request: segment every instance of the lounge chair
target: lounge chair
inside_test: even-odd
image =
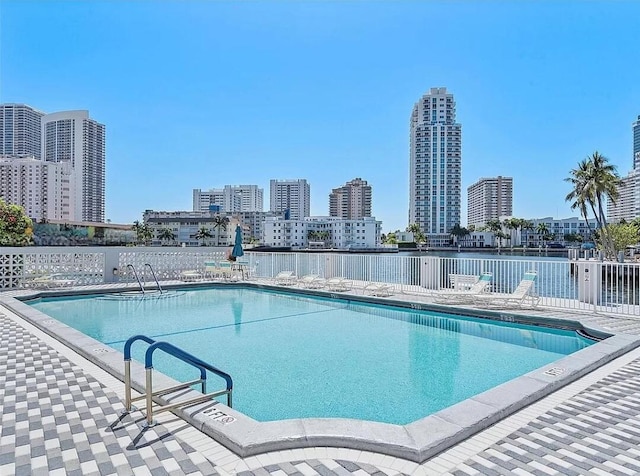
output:
[[[527,271],[515,290],[511,293],[486,293],[475,296],[473,300],[473,304],[482,307],[522,307],[526,305],[533,307],[538,305],[540,298],[534,292],[534,286],[537,279],[537,271]]]
[[[213,279],[233,280],[236,276],[232,267],[232,263],[228,262],[205,262],[205,277]]]
[[[385,283],[370,282],[364,286],[363,290],[363,294],[370,295],[370,296],[387,297],[392,295],[394,290],[393,286]]]
[[[479,277],[477,281],[465,290],[461,290],[458,288],[437,290],[431,292],[430,296],[434,298],[434,302],[444,304],[465,304],[472,303],[477,296],[485,293],[487,288],[490,284],[492,279],[492,273],[482,273]]]
[[[334,277],[326,280],[325,283],[325,288],[330,291],[348,291],[352,289],[352,283],[351,281],[341,277]]]
[[[293,271],[281,271],[273,278],[275,284],[283,286],[290,286],[296,284],[297,278]]]
[[[309,274],[300,278],[297,283],[301,287],[309,289],[315,289],[324,287],[326,281],[317,274]]]
[[[29,287],[41,289],[48,289],[55,288],[70,287],[75,286],[77,280],[67,277],[69,276],[62,274],[59,273],[55,274],[44,275],[37,277],[25,282],[24,285],[25,287]]]
[[[185,270],[180,273],[180,280],[184,282],[193,282],[201,280],[204,277],[201,273],[196,270]]]

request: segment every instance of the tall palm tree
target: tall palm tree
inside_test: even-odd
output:
[[[213,235],[207,228],[203,226],[198,230],[194,236],[195,240],[202,240],[203,244],[205,239],[213,237]]]
[[[458,244],[458,241],[471,233],[469,231],[467,228],[462,227],[458,224],[455,224],[450,231],[450,234],[453,238],[454,236],[455,244]]]
[[[175,240],[176,236],[170,228],[162,228],[158,233],[158,239],[163,242],[166,241],[170,242]]]
[[[150,242],[153,237],[153,231],[148,224],[142,224],[137,220],[132,224],[132,229],[136,235],[136,239],[137,243],[140,243],[146,245]]]
[[[229,218],[225,216],[218,215],[214,215],[213,222],[213,229],[216,230],[217,241],[217,245],[220,245],[220,233],[221,229],[226,232],[227,227],[230,222]]]
[[[409,232],[413,233],[415,243],[422,243],[426,241],[426,239],[418,223],[414,223],[409,225],[406,229],[407,232]]]
[[[542,236],[543,243],[547,238],[545,237],[549,236],[549,229],[546,223],[540,222],[537,226],[536,230],[537,234]],[[538,241],[539,245],[540,243],[540,238]]]
[[[578,167],[570,171],[570,176],[564,180],[572,184],[573,190],[566,196],[565,200],[571,202],[571,209],[579,209],[590,231],[590,226],[588,222],[588,210],[592,212],[596,219],[605,254],[610,257],[615,254],[613,242],[608,232],[605,208],[605,201],[608,199],[615,203],[618,197],[618,189],[620,182],[615,166],[609,163],[607,158],[596,151],[590,156],[578,163]]]

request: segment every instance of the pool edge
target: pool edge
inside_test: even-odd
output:
[[[305,447],[326,446],[372,451],[421,463],[453,445],[486,428],[640,345],[640,338],[624,334],[618,334],[595,344],[420,420],[403,426],[358,420],[338,419],[302,419],[260,423],[220,403],[207,403],[174,412],[240,456],[245,457],[267,452]],[[118,352],[14,298],[1,296],[0,302],[12,312],[42,330],[122,381],[123,377],[123,354]],[[144,388],[144,367],[137,363],[132,372],[135,389]],[[158,373],[154,380],[168,386],[176,382]],[[571,322],[578,328],[586,328],[582,323],[562,318],[558,322]],[[232,417],[232,423],[222,423],[218,413]],[[396,301],[368,299],[366,301],[396,305]],[[424,305],[423,309],[449,309],[449,307]],[[591,329],[606,335],[612,334],[599,329]],[[353,295],[339,295],[343,298],[352,299]],[[269,289],[271,286],[249,286]],[[166,400],[171,401],[173,396],[169,395]],[[550,322],[556,319],[544,317]],[[59,295],[72,293],[54,293]]]

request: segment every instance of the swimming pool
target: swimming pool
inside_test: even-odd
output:
[[[29,303],[36,309],[120,351],[128,337],[139,333],[170,342],[231,374],[234,379],[234,408],[260,422],[297,418],[348,418],[403,425],[420,419],[586,347],[593,343],[574,332],[520,325],[509,325],[494,321],[347,301],[244,288],[190,289],[171,299],[154,300],[106,299],[100,296],[42,299]],[[169,358],[154,360],[156,370],[183,381],[193,379],[193,373]],[[142,360],[143,346],[134,347],[134,358]]]

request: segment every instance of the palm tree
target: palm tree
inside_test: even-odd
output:
[[[542,235],[542,239],[543,241],[547,239],[546,237],[549,235],[549,229],[546,223],[541,222],[537,224],[536,232],[538,235]],[[540,242],[538,239],[538,243],[540,244]]]
[[[579,209],[590,231],[590,226],[588,222],[588,209],[592,212],[596,219],[602,240],[602,245],[606,255],[611,258],[615,253],[613,242],[608,232],[605,208],[605,200],[608,199],[615,203],[618,197],[618,188],[620,181],[615,166],[609,163],[607,158],[596,151],[590,156],[578,163],[578,167],[570,171],[570,176],[564,180],[572,184],[573,188],[564,200],[572,202],[571,209]]]
[[[220,230],[226,231],[227,227],[230,222],[229,217],[219,215],[214,216],[213,221],[213,229],[216,230],[217,241],[217,245],[220,245]]]
[[[424,235],[421,230],[420,225],[416,223],[414,223],[409,225],[406,229],[407,232],[409,232],[413,233],[415,243],[422,243],[426,241],[426,239]]]
[[[153,236],[153,231],[148,224],[142,224],[137,220],[132,224],[132,229],[136,234],[136,239],[137,243],[141,243],[142,244],[147,245],[151,240]]]
[[[175,240],[176,236],[170,228],[162,228],[158,233],[157,238],[162,242],[166,241],[170,242]]]
[[[202,245],[203,244],[205,239],[213,237],[213,235],[207,228],[203,226],[198,230],[194,236],[195,240],[201,240],[203,241]]]
[[[453,238],[454,236],[455,244],[458,244],[458,241],[471,233],[467,229],[463,227],[462,228],[459,224],[455,224],[450,231],[450,234]]]

